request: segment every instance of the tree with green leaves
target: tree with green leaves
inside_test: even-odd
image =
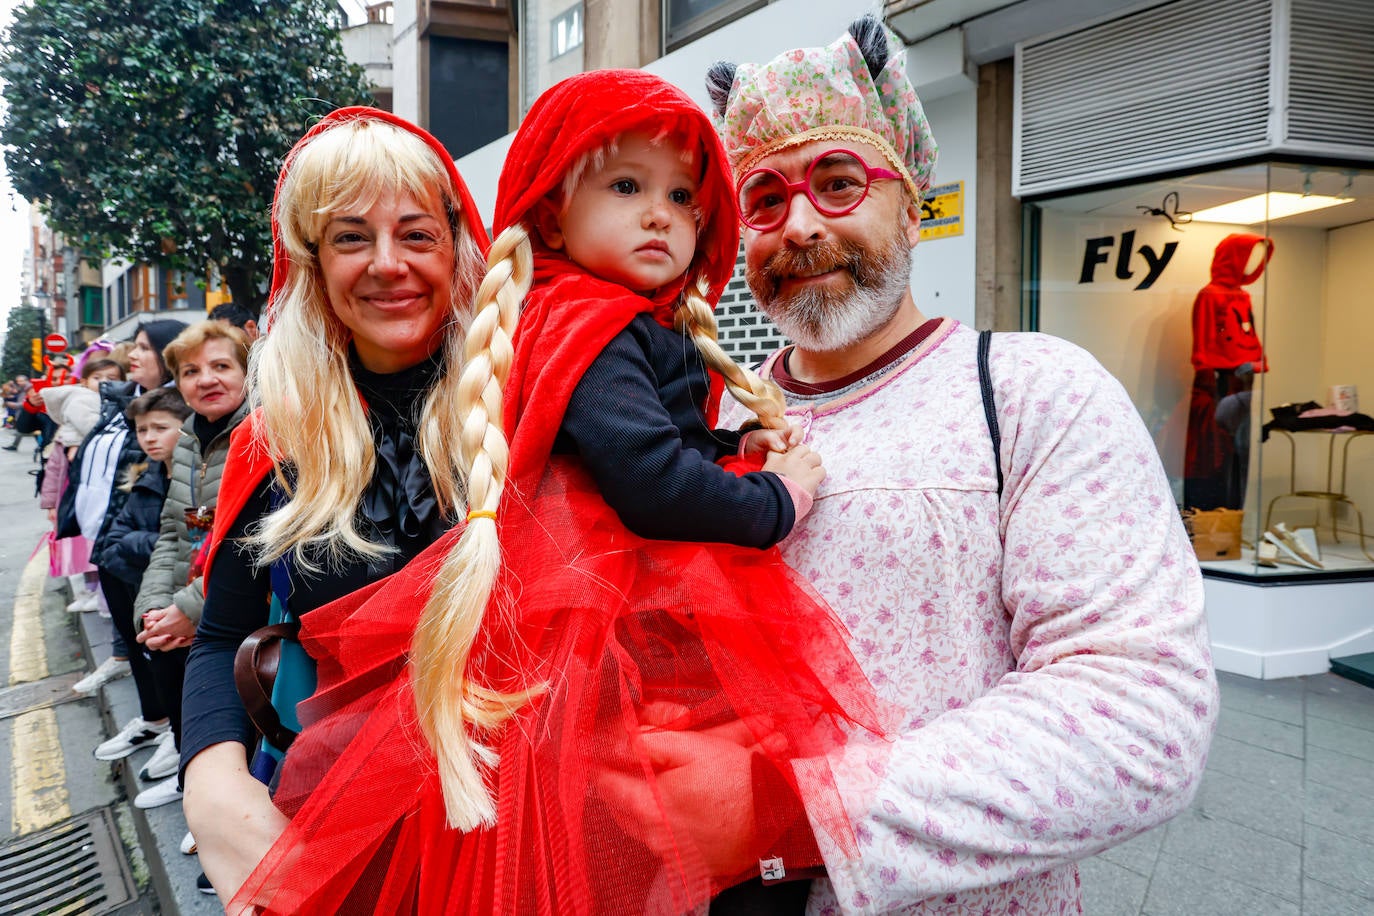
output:
[[[0,363],[0,380],[10,380],[20,373],[31,377],[36,374],[32,364],[32,341],[36,338],[41,339],[46,331],[41,310],[37,308],[25,306],[10,308]]]
[[[34,0],[17,10],[0,59],[7,108],[0,134],[12,183],[23,196],[43,205],[50,225],[78,242],[84,253],[125,258],[203,276],[215,265],[238,302],[260,312],[271,269],[270,209],[277,173],[284,155],[318,117],[337,107],[370,101],[362,69],[345,61],[340,45],[337,5],[327,0]]]

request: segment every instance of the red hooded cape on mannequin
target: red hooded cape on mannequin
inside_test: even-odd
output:
[[[844,741],[845,722],[876,723],[878,706],[834,618],[774,550],[646,540],[628,531],[575,458],[550,454],[571,393],[599,351],[637,315],[648,311],[667,325],[682,284],[648,299],[591,276],[554,252],[537,253],[535,286],[521,314],[503,418],[511,447],[509,476],[498,519],[503,566],[468,668],[469,679],[508,691],[542,684],[548,688],[487,742],[500,756],[488,782],[497,804],[497,825],[463,834],[448,829],[431,755],[416,725],[409,669],[398,670],[438,566],[462,531],[456,529],[387,581],[302,617],[302,642],[319,663],[319,690],[298,708],[305,729],[287,757],[275,799],[293,825],[236,898],[278,912],[565,913],[692,913],[749,872],[715,875],[685,821],[730,816],[717,810],[675,814],[664,807],[642,735],[646,728],[684,740],[692,759],[710,759],[720,730],[751,733],[761,748],[720,763],[707,785],[742,777],[756,790],[750,857],[783,856],[791,869],[820,863],[796,795],[803,794],[811,821],[852,849],[852,835],[822,758]],[[547,92],[532,108],[509,153],[498,200],[497,227],[523,220],[583,154],[634,127],[665,126],[694,138],[707,160],[699,196],[704,216],[693,273],[704,272],[717,294],[731,275],[739,239],[725,157],[704,113],[676,88],[638,71],[600,71],[575,77]],[[625,784],[649,812],[627,807]],[[702,410],[713,419],[717,393]]]
[[[1195,373],[1191,394],[1184,465],[1184,505],[1197,509],[1240,508],[1244,505],[1245,479],[1249,468],[1239,466],[1245,457],[1238,451],[1232,434],[1217,425],[1217,407],[1224,398],[1251,390],[1254,374],[1269,369],[1257,331],[1250,294],[1243,288],[1260,278],[1274,252],[1273,240],[1252,233],[1233,233],[1217,244],[1211,266],[1211,281],[1196,295],[1192,314],[1193,336],[1192,363]],[[1260,245],[1264,249],[1257,265],[1248,274],[1246,268]],[[1242,374],[1235,371],[1245,364],[1252,370]]]
[[[1262,346],[1256,330],[1250,294],[1242,288],[1258,280],[1274,253],[1273,240],[1255,234],[1237,233],[1226,236],[1216,247],[1211,267],[1211,281],[1198,293],[1193,306],[1193,342],[1192,363],[1195,370],[1212,369],[1233,370],[1244,363],[1253,363],[1256,372],[1266,371]],[[1265,246],[1262,259],[1250,273],[1245,272],[1255,247]]]

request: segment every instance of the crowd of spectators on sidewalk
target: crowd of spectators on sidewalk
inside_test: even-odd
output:
[[[240,306],[226,305],[195,324],[160,318],[142,322],[129,342],[96,339],[72,357],[62,353],[63,381],[37,390],[24,374],[4,383],[5,425],[15,436],[3,449],[16,452],[26,438],[34,437],[38,501],[53,527],[45,533],[50,575],[59,588],[70,583],[69,613],[94,613],[110,621],[112,654],[72,686],[76,693],[91,697],[112,680],[133,676],[141,712],[93,750],[97,760],[118,761],[149,750],[136,769],[143,788],[132,801],[137,808],[154,808],[182,798],[178,770],[182,673],[202,601],[197,556],[213,515],[218,478],[232,430],[246,414],[245,377],[250,346],[257,335],[252,313]],[[184,852],[195,852],[195,842],[188,833],[181,845]]]

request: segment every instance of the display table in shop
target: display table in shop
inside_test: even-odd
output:
[[[1347,492],[1347,471],[1350,446],[1357,440],[1374,434],[1367,430],[1308,430],[1292,431],[1276,428],[1271,433],[1282,435],[1288,441],[1290,456],[1290,487],[1288,492],[1273,496],[1268,505],[1265,518],[1265,530],[1270,527],[1275,507],[1280,501],[1298,499],[1314,500],[1329,507],[1332,539],[1340,544],[1338,525],[1339,506],[1346,505],[1354,514],[1357,521],[1360,549],[1369,560],[1374,561],[1374,555],[1367,546],[1362,511]],[[1296,436],[1326,436],[1327,453],[1325,489],[1298,489],[1297,482]],[[1341,443],[1339,464],[1335,458],[1339,439]]]

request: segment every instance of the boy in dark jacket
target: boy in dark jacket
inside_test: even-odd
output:
[[[149,459],[147,464],[135,463],[128,468],[128,480],[120,486],[129,494],[103,539],[94,561],[105,573],[127,584],[132,594],[137,592],[159,534],[160,517],[169,482],[170,463],[181,432],[181,426],[192,411],[175,388],[157,388],[133,400],[125,411],[129,426],[136,431],[138,443]],[[169,729],[159,739],[157,749],[139,775],[146,781],[161,778],[176,772],[178,757]]]
[[[131,401],[126,411],[126,416],[149,460],[146,464],[136,463],[128,468],[128,478],[121,486],[129,495],[108,531],[103,548],[96,560],[97,564],[137,591],[158,536],[160,515],[168,484],[170,463],[184,420],[192,411],[175,388],[158,388]]]

